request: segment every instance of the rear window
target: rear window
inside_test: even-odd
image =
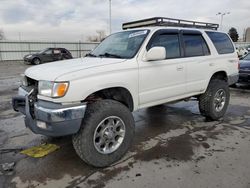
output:
[[[219,54],[224,54],[233,53],[234,51],[234,47],[231,41],[228,36],[228,35],[224,34],[226,33],[213,32],[208,31],[206,32],[209,37],[212,41],[216,49]]]

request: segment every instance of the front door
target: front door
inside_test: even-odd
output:
[[[52,49],[49,49],[45,51],[42,55],[43,55],[42,60],[43,58],[43,62],[49,62],[53,61],[53,53]]]
[[[147,46],[147,50],[153,47],[158,46],[164,47],[166,50],[166,59],[158,61],[143,61],[139,62],[139,95],[140,107],[145,107],[162,103],[172,100],[177,99],[186,94],[186,64],[181,57],[183,52],[180,47],[180,39],[178,30],[167,30],[161,30],[156,32],[152,37]]]

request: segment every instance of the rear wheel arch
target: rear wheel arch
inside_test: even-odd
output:
[[[222,80],[228,82],[228,77],[226,71],[218,71],[214,73],[211,78],[210,81],[211,83],[211,80],[218,79],[218,80]]]

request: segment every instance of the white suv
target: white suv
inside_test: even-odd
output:
[[[222,32],[214,31],[218,28],[217,24],[194,22],[177,23],[161,18],[152,18],[150,19],[127,23],[123,25],[123,29],[134,28],[110,35],[86,57],[36,66],[26,70],[23,82],[19,89],[19,96],[13,98],[13,108],[25,114],[25,123],[34,133],[53,136],[73,135],[73,145],[78,155],[88,164],[99,167],[107,166],[120,159],[127,151],[134,136],[134,120],[131,112],[139,109],[192,97],[196,98],[199,102],[199,108],[202,115],[212,120],[216,120],[222,117],[226,112],[230,99],[229,86],[238,80],[238,60],[235,48],[229,36]]]

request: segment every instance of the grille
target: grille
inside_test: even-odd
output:
[[[28,85],[29,86],[35,86],[37,89],[38,85],[38,81],[28,77],[26,77]]]

